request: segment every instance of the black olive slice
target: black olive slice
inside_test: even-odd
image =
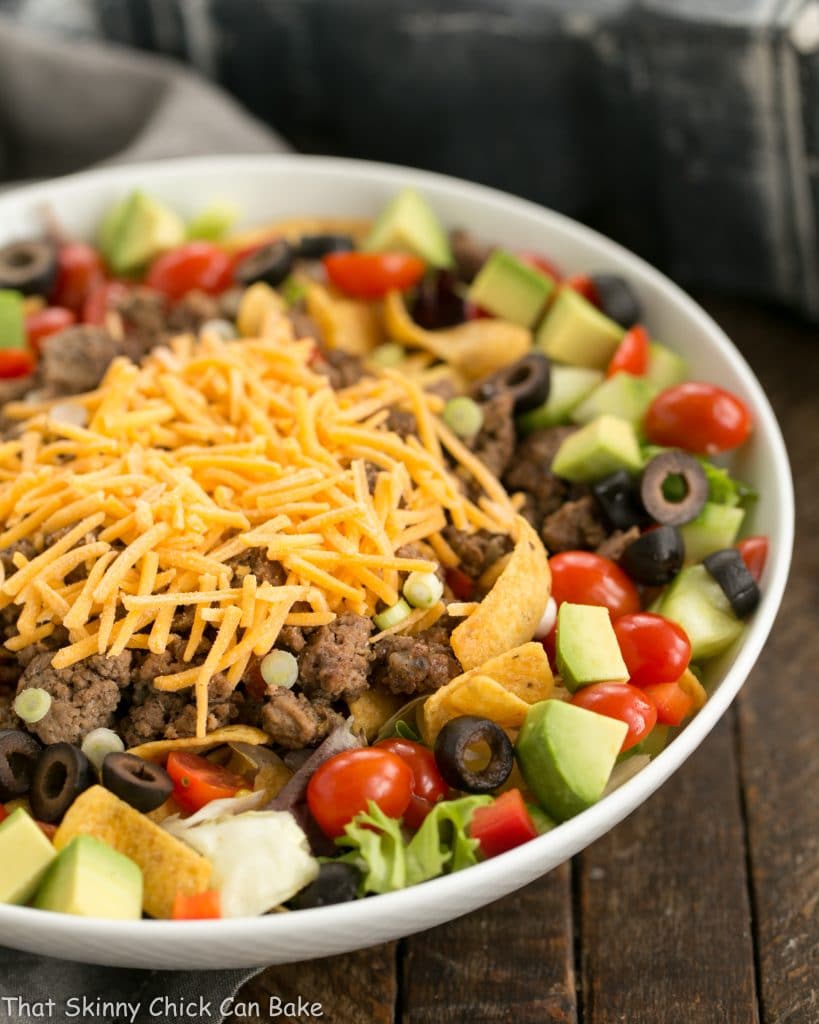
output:
[[[61,742],[47,746],[41,753],[34,769],[29,796],[30,805],[35,818],[45,822],[55,822],[60,820],[76,798],[96,781],[92,765],[78,747],[66,742]]]
[[[0,802],[17,798],[26,794],[29,790],[36,762],[41,750],[40,744],[28,733],[14,729],[0,731]]]
[[[46,295],[50,290],[56,276],[57,264],[55,249],[50,243],[39,241],[20,241],[8,244],[0,248],[0,289],[12,289],[27,295],[35,294]]]
[[[412,303],[411,314],[413,320],[427,330],[438,330],[454,326],[463,322],[465,318],[463,298],[459,292],[459,284],[454,274],[450,270],[426,274],[415,290],[415,297]]]
[[[595,274],[590,277],[596,290],[601,310],[607,316],[625,328],[630,328],[640,321],[642,317],[642,311],[640,303],[630,284],[622,276],[607,274]]]
[[[356,898],[362,875],[360,870],[352,864],[336,861],[321,863],[318,876],[306,887],[294,896],[289,902],[290,908],[296,910],[325,906],[350,901]]]
[[[296,248],[296,256],[301,259],[308,260],[319,260],[329,254],[336,252],[347,252],[355,250],[355,241],[351,236],[340,234],[315,234],[302,236]]]
[[[643,470],[640,486],[640,495],[644,508],[654,520],[665,525],[679,526],[692,520],[700,513],[708,498],[709,488],[707,477],[699,461],[683,451],[673,450],[658,454],[649,461]]]
[[[166,801],[173,791],[173,782],[164,768],[135,755],[121,752],[112,752],[106,756],[103,762],[101,775],[103,785],[121,799],[139,811],[146,813],[158,808]]]
[[[290,243],[283,239],[278,239],[263,246],[240,261],[234,272],[234,278],[240,285],[249,286],[259,281],[274,287],[282,283],[291,271],[295,260],[295,252]]]
[[[518,415],[538,407],[548,399],[550,385],[550,361],[544,354],[532,352],[484,379],[478,386],[476,396],[481,400],[487,400],[500,393],[506,391],[511,392],[514,402],[514,414]]]
[[[505,732],[494,721],[474,716],[461,716],[451,720],[443,727],[436,740],[434,749],[435,759],[442,777],[452,788],[473,793],[488,793],[503,784],[510,775],[513,765],[513,747]],[[489,748],[489,761],[483,768],[477,769],[469,765],[470,757],[475,758],[475,751],[469,749],[484,744]]]
[[[620,470],[592,485],[592,491],[610,527],[614,529],[627,530],[635,526],[644,526],[647,521],[646,513],[642,505],[638,491],[632,476],[625,470]]]
[[[620,565],[635,581],[649,586],[669,583],[682,568],[684,557],[684,543],[682,535],[677,527],[664,525],[645,533],[627,547],[620,559]]]
[[[761,592],[755,580],[746,566],[738,550],[734,548],[727,548],[709,555],[703,562],[704,567],[720,586],[737,617],[743,618],[751,614],[757,607],[761,598]]]

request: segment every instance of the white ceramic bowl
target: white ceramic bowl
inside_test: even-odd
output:
[[[0,243],[39,231],[43,204],[48,204],[71,234],[89,237],[112,200],[138,185],[190,216],[216,196],[237,201],[248,225],[297,214],[373,216],[400,187],[413,184],[427,196],[447,224],[467,226],[479,236],[518,248],[544,251],[567,272],[612,270],[624,274],[638,291],[652,335],[684,353],[693,377],[718,383],[740,395],[753,411],[756,433],[735,464],[738,474],[755,484],[760,494],[747,528],[770,535],[770,555],[762,583],[763,601],[734,651],[709,667],[715,687],[709,701],[674,742],[641,773],[586,812],[524,846],[472,868],[404,891],[337,906],[258,918],[197,922],[108,922],[0,905],[0,943],[39,953],[95,963],[148,968],[224,968],[296,961],[344,952],[404,936],[464,914],[516,890],[577,853],[631,813],[676,771],[712,730],[744,682],[766,641],[783,594],[791,557],[794,513],[792,483],[783,440],[765,394],[741,355],[709,316],[667,278],[616,244],[557,213],[477,185],[409,169],[336,159],[276,156],[187,160],[104,170],[25,188],[0,198]]]

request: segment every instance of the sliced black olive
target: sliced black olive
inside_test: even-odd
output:
[[[290,908],[296,910],[318,907],[350,901],[356,898],[362,876],[360,870],[352,864],[336,861],[321,864],[318,875],[315,880],[293,897],[289,902]]]
[[[715,552],[704,559],[703,565],[720,586],[737,617],[743,618],[751,614],[757,607],[761,598],[760,589],[744,562],[738,550],[734,548],[728,548]]]
[[[642,505],[638,491],[632,476],[625,470],[620,470],[592,485],[592,491],[610,527],[614,529],[627,530],[635,526],[643,526],[647,521],[646,512]]]
[[[663,585],[671,581],[682,568],[684,557],[684,543],[682,535],[677,527],[664,525],[643,534],[626,548],[620,560],[621,567],[636,581],[646,585]]]
[[[274,287],[282,283],[291,271],[295,260],[295,252],[290,243],[283,239],[278,239],[263,246],[240,261],[234,272],[234,278],[240,285],[249,286],[259,281]]]
[[[45,822],[55,822],[61,819],[78,795],[95,783],[95,774],[91,763],[78,747],[66,742],[60,742],[43,748],[35,767],[32,778],[29,799],[34,817]]]
[[[494,721],[474,716],[462,716],[450,720],[442,729],[435,742],[434,752],[439,771],[446,782],[455,789],[473,793],[488,793],[504,783],[510,775],[513,765],[513,747],[505,732]],[[469,764],[470,760],[475,760],[477,755],[475,748],[484,745],[489,748],[489,759],[484,768],[477,769]]]
[[[26,794],[29,790],[36,762],[41,750],[40,744],[28,733],[14,729],[0,731],[0,802],[17,798]]]
[[[355,241],[351,236],[340,234],[316,234],[302,236],[296,248],[296,254],[298,258],[308,260],[320,260],[326,255],[336,252],[349,252],[355,249]]]
[[[427,330],[444,329],[463,322],[465,318],[463,297],[459,294],[459,284],[454,274],[450,271],[439,271],[435,273],[428,273],[422,280],[416,290],[416,294],[410,310],[413,320]]]
[[[640,495],[643,505],[652,518],[661,524],[678,526],[690,521],[698,515],[707,501],[709,490],[708,480],[700,463],[692,455],[676,450],[659,453],[648,462],[643,471],[640,486]]]
[[[640,303],[630,284],[622,276],[607,274],[595,274],[591,278],[596,290],[600,307],[603,313],[624,328],[630,328],[640,321],[642,317],[642,311]]]
[[[139,811],[147,813],[162,805],[173,792],[173,783],[165,768],[131,754],[120,752],[112,752],[105,757],[102,767],[102,782],[104,786],[121,799]]]
[[[481,400],[487,400],[505,390],[512,394],[514,402],[514,414],[518,415],[535,408],[544,403],[548,398],[550,386],[550,361],[544,354],[532,352],[481,381],[477,389],[477,397]]]
[[[0,249],[0,289],[12,289],[27,295],[35,294],[46,295],[50,290],[56,276],[57,264],[55,249],[50,243],[39,241],[21,241],[8,244]]]

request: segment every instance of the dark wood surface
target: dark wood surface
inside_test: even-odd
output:
[[[687,764],[647,804],[578,857],[522,891],[462,919],[400,942],[329,960],[268,969],[245,988],[242,999],[270,993],[319,1001],[330,1024],[731,1024],[819,1024],[819,536],[819,332],[776,312],[708,297],[704,302],[741,348],[762,381],[780,419],[790,451],[797,492],[797,547],[788,591],[771,639],[735,706]]]

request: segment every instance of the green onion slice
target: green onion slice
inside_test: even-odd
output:
[[[82,751],[98,772],[101,771],[103,761],[111,753],[119,753],[125,751],[125,746],[121,737],[110,728],[97,728],[88,733],[84,738],[81,747]]]
[[[400,365],[406,356],[406,350],[400,344],[392,342],[388,342],[376,347],[369,357],[369,360],[379,366],[384,367],[394,367]]]
[[[382,612],[374,616],[373,620],[376,627],[380,630],[385,630],[397,625],[407,618],[411,612],[410,605],[403,598]]]
[[[404,596],[409,604],[416,608],[427,609],[433,607],[443,597],[443,584],[439,577],[433,572],[420,572],[416,571],[410,573],[404,583],[402,590]]]
[[[14,700],[14,710],[18,717],[28,724],[33,724],[42,720],[49,711],[52,703],[52,696],[47,690],[37,687],[31,687],[20,692]]]
[[[293,687],[297,680],[299,672],[297,659],[289,652],[282,650],[274,649],[263,658],[260,664],[260,672],[266,685],[272,687],[283,687],[289,689]]]
[[[460,438],[470,438],[477,434],[483,425],[484,419],[482,410],[476,402],[467,396],[459,396],[449,400],[446,404],[443,411],[443,419],[446,425]]]

